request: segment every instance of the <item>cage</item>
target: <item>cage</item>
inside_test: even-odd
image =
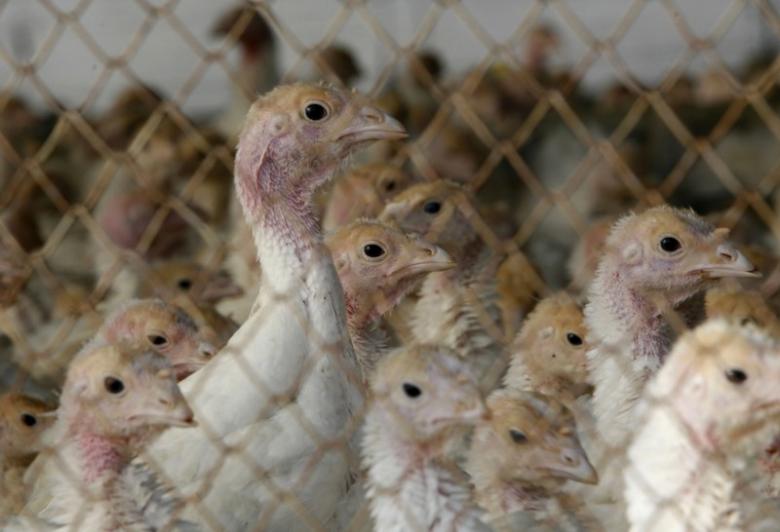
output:
[[[218,0],[10,0],[0,1],[0,287],[0,525],[10,530],[549,530],[778,530],[777,437],[780,430],[780,293],[780,148],[780,17],[776,0]]]

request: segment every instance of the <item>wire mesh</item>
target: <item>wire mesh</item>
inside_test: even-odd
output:
[[[414,20],[405,26],[392,21],[404,8],[368,0],[334,2],[314,37],[285,15],[286,5],[257,1],[208,5],[207,12],[227,10],[207,36],[185,2],[133,0],[138,29],[123,35],[121,46],[106,38],[93,10],[107,8],[98,0],[37,0],[23,5],[48,23],[37,37],[23,23],[13,23],[21,3],[0,2],[0,22],[8,27],[10,44],[0,46],[0,329],[2,390],[31,393],[56,403],[70,362],[96,334],[139,336],[176,363],[177,349],[198,355],[182,385],[198,428],[170,428],[127,471],[111,497],[88,489],[66,443],[49,444],[30,469],[22,503],[0,518],[68,519],[73,529],[87,529],[100,517],[121,528],[137,517],[153,529],[176,529],[179,518],[211,530],[382,529],[382,518],[403,528],[457,527],[478,501],[496,529],[773,530],[780,221],[779,14],[770,0],[721,2],[722,10],[703,28],[689,2],[671,0],[615,2],[609,31],[595,31],[574,0],[481,4],[454,0],[409,3]],[[337,259],[347,306],[315,284],[334,279],[329,256],[289,242],[277,250],[262,221],[234,192],[235,147],[249,107],[257,94],[289,81],[326,79],[334,88],[360,84],[370,101],[401,121],[411,135],[404,142],[380,142],[354,156],[359,165],[315,197],[282,198],[308,202],[330,232],[356,218],[381,218],[442,247],[457,264],[457,276],[439,286],[427,282],[400,301],[383,292],[371,300],[383,309],[398,306],[377,329],[344,331],[359,303]],[[599,487],[563,489],[560,482],[505,481],[521,493],[514,508],[532,516],[537,525],[504,520],[460,469],[470,470],[463,435],[451,438],[457,449],[424,455],[438,485],[410,496],[416,472],[400,466],[396,489],[380,494],[369,483],[372,457],[359,454],[364,418],[388,408],[398,433],[417,433],[424,408],[412,416],[385,389],[398,375],[391,372],[364,379],[361,356],[385,343],[442,345],[472,359],[463,368],[433,354],[425,369],[415,367],[427,387],[455,380],[486,395],[521,374],[523,387],[553,395],[574,412],[582,442],[600,478]],[[604,256],[633,260],[631,245],[606,240],[620,215],[661,205],[689,207],[730,233],[730,240],[764,273],[743,285],[723,283],[706,294],[707,317],[729,317],[709,332],[722,342],[711,342],[703,332],[686,333],[700,317],[709,280],[675,285],[671,266],[648,291],[614,303],[623,317],[635,303],[652,307],[634,336],[582,307],[613,287],[591,283]],[[588,398],[599,385],[588,350],[599,350],[617,377],[613,407],[631,412],[648,381],[655,390],[640,403],[646,418],[631,418],[628,433],[616,439],[597,433]],[[652,440],[640,426],[660,427],[690,451],[677,459],[681,475],[695,462],[705,482],[692,471],[673,481],[644,476],[636,455]],[[560,320],[570,309],[577,317],[567,323],[552,356],[573,357],[559,364],[524,349],[560,332],[532,312],[538,301],[567,289],[571,296],[556,309]],[[635,30],[678,43],[676,51],[645,63],[660,73],[650,80],[628,58],[623,44]],[[758,54],[739,63],[729,57],[733,27],[750,23],[760,38]],[[110,317],[126,316],[135,298],[161,298],[165,309],[117,333]],[[722,233],[692,222],[686,246],[696,239],[731,260],[741,256]],[[720,370],[743,394],[690,391]],[[138,58],[151,53],[165,60],[164,77],[149,80],[138,72]],[[369,65],[360,63],[342,41],[357,33],[377,55]],[[91,80],[74,90],[51,82],[53,67]],[[398,505],[398,515],[376,513],[372,518],[364,491]],[[433,453],[440,442],[428,434],[398,443]],[[565,40],[575,44],[579,57],[562,66],[552,62]],[[438,512],[418,513],[416,498],[437,497],[447,503]],[[219,78],[226,97],[222,106],[204,105]],[[46,483],[82,497],[52,503]],[[451,49],[431,47],[438,30],[455,34]],[[721,405],[734,423],[703,426]],[[132,515],[95,515],[95,508],[143,508]],[[690,491],[701,490],[721,513],[713,517]],[[595,88],[586,82],[594,69],[606,70],[608,81]],[[461,72],[447,71],[447,61],[476,56]],[[677,336],[675,360],[695,360],[667,368],[664,362]],[[750,447],[749,466],[734,466],[735,455]],[[532,372],[555,372],[553,381],[533,381]],[[446,454],[455,474],[435,469]],[[288,229],[296,237],[295,208]],[[545,419],[532,429],[546,435]],[[477,368],[476,383],[462,377]]]

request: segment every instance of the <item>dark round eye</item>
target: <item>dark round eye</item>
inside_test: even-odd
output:
[[[423,207],[424,212],[430,214],[435,214],[439,212],[441,208],[441,203],[437,201],[430,201],[425,203]]]
[[[660,241],[660,246],[662,250],[668,253],[672,253],[678,250],[682,247],[680,242],[676,238],[667,236],[668,237],[663,237]]]
[[[373,258],[378,258],[384,255],[385,251],[383,247],[377,244],[372,243],[370,244],[366,244],[363,248],[363,252],[366,257]]]
[[[574,346],[579,346],[583,344],[583,341],[581,337],[574,333],[571,332],[567,333],[566,338],[569,343]]]
[[[114,394],[118,394],[122,392],[125,388],[124,383],[120,380],[113,377],[105,377],[104,384],[105,388],[109,393]]]
[[[305,117],[309,120],[314,121],[320,121],[324,119],[328,116],[328,109],[323,105],[319,103],[310,103],[305,107],[304,112]]]
[[[166,337],[161,335],[150,335],[147,337],[151,344],[158,347],[162,347],[168,343],[168,341]]]
[[[192,283],[191,279],[187,278],[182,278],[178,280],[177,284],[180,289],[184,290],[188,290],[192,287]]]
[[[518,444],[522,444],[527,442],[528,440],[525,434],[518,430],[514,429],[510,429],[509,432],[510,437],[514,443]]]
[[[417,398],[422,395],[422,390],[417,386],[413,384],[409,383],[403,383],[403,390],[406,395],[411,398]]]
[[[396,183],[395,182],[391,180],[392,181],[387,182],[384,187],[386,191],[391,192],[389,191],[393,191],[396,187]]]
[[[748,376],[742,369],[736,368],[733,368],[726,370],[725,375],[728,381],[735,384],[741,384],[747,380]]]
[[[22,414],[20,419],[25,426],[30,427],[34,427],[37,423],[37,418],[31,414],[25,413],[23,414]]]

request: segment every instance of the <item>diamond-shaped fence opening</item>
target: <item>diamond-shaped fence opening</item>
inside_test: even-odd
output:
[[[308,530],[674,530],[776,530],[780,442],[780,220],[780,6],[775,0],[535,0],[479,2],[475,0],[181,1],[13,0],[0,2],[0,523],[14,530]],[[271,92],[251,113],[257,95],[294,81],[308,83]]]

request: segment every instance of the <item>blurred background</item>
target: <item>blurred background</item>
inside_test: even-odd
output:
[[[355,3],[332,0],[299,0],[267,2],[284,34],[275,44],[280,69],[290,76],[302,75],[314,67],[304,56],[306,50],[327,41],[344,45],[353,55],[362,72],[354,84],[364,91],[374,87],[398,61],[394,47],[422,46],[439,54],[451,76],[463,72],[486,60],[497,42],[522,55],[524,30],[543,22],[558,29],[560,44],[551,60],[556,67],[573,67],[589,55],[589,40],[619,36],[615,49],[632,75],[648,85],[659,84],[670,67],[689,54],[688,43],[676,25],[675,16],[680,16],[696,38],[717,37],[712,47],[731,70],[746,66],[755,55],[775,45],[778,37],[755,3],[729,0],[679,0],[674,3],[676,15],[658,1],[597,0],[554,2],[527,0],[465,0],[459,3],[468,15],[462,17],[459,9],[444,10],[433,20],[430,15],[448,3],[423,0],[376,0]],[[224,53],[230,67],[237,68],[239,50],[224,50],[224,38],[211,32],[217,19],[236,3],[226,0],[168,2],[159,0],[114,2],[110,0],[51,0],[47,1],[5,0],[0,18],[0,40],[3,50],[0,75],[3,85],[17,87],[38,107],[46,100],[31,80],[18,79],[10,62],[26,63],[35,58],[37,77],[60,103],[71,108],[80,107],[97,82],[101,83],[100,95],[85,112],[103,111],[122,88],[133,82],[120,72],[108,72],[107,58],[123,56],[132,74],[170,96],[181,95],[180,103],[185,112],[211,114],[227,105],[230,97],[230,78],[214,58],[203,57],[208,52]],[[605,57],[595,57],[581,78],[581,88],[595,91],[609,85],[616,77],[615,69]],[[718,66],[704,53],[691,56],[685,70],[696,75]],[[77,10],[79,25],[58,23],[58,13]],[[379,28],[395,41],[391,45],[378,34]],[[629,11],[628,27],[615,33]],[[766,1],[777,8],[777,0]]]
[[[211,300],[205,314],[243,321],[256,289],[260,273],[232,191],[233,149],[246,111],[256,96],[287,80],[318,80],[361,89],[405,124],[411,135],[407,142],[379,145],[356,158],[359,163],[379,164],[353,178],[378,187],[389,168],[403,172],[404,179],[378,192],[376,205],[358,214],[347,207],[364,202],[343,191],[322,193],[319,204],[328,231],[356,216],[376,216],[392,193],[416,181],[444,178],[464,185],[478,199],[480,235],[505,262],[498,275],[518,321],[542,295],[561,288],[583,289],[591,279],[608,226],[624,211],[665,203],[689,207],[730,229],[767,273],[763,286],[768,295],[777,293],[780,189],[780,58],[780,1],[774,0],[535,0],[333,0],[299,1],[6,0],[0,3],[0,225],[9,313],[1,324],[12,352],[33,352],[47,364],[47,349],[74,341],[74,330],[92,314],[141,292],[138,279],[148,277],[159,261],[173,258],[233,279],[245,294],[238,304]]]

